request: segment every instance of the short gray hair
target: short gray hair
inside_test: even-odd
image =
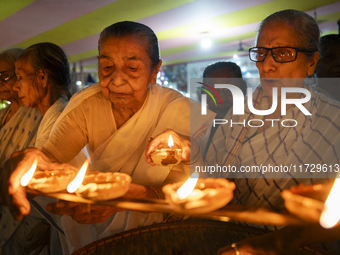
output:
[[[0,60],[4,60],[8,62],[12,67],[13,68],[12,71],[15,72],[15,62],[19,56],[23,51],[23,49],[19,48],[12,48],[1,52],[0,55]]]
[[[118,22],[111,25],[105,28],[100,34],[98,45],[98,49],[104,40],[110,37],[119,37],[121,38],[127,36],[135,36],[139,38],[141,43],[145,48],[152,63],[152,67],[156,67],[160,60],[160,56],[158,40],[156,35],[153,30],[149,27],[143,24],[131,21],[121,21],[123,22]]]
[[[256,40],[257,41],[259,33],[261,32],[261,29],[270,24],[284,23],[291,27],[295,31],[297,35],[299,35],[298,41],[299,43],[299,47],[307,50],[313,52],[318,52],[319,50],[320,29],[317,23],[314,18],[305,13],[301,11],[290,9],[279,11],[270,15],[262,21],[259,25]]]

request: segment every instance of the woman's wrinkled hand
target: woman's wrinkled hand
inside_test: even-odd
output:
[[[13,153],[10,159],[6,161],[4,166],[3,171],[1,171],[0,181],[2,197],[2,203],[8,206],[13,216],[17,220],[21,220],[23,216],[28,215],[30,209],[30,205],[26,195],[25,187],[21,186],[20,181],[22,177],[31,167],[36,160],[37,162],[37,168],[43,170],[61,170],[68,168],[75,168],[69,164],[52,163],[50,159],[42,152],[35,148],[28,148],[23,151]]]
[[[188,136],[182,135],[170,129],[166,129],[166,130],[155,137],[149,141],[146,147],[145,153],[148,164],[149,162],[151,165],[155,165],[152,160],[151,157],[151,153],[155,151],[156,149],[161,148],[167,148],[168,146],[168,140],[170,135],[172,136],[174,144],[174,148],[183,150],[182,151],[182,156],[181,158],[182,162],[190,161],[190,137]],[[196,143],[195,144],[196,146],[200,146]]]
[[[46,210],[53,213],[60,215],[69,215],[76,221],[81,224],[94,224],[98,223],[103,222],[108,219],[112,215],[116,213],[116,212],[124,210],[124,209],[113,207],[101,205],[91,204],[87,204],[65,201],[60,201],[56,203],[51,203],[47,205]]]

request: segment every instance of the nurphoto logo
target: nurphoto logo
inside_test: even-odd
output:
[[[287,104],[294,105],[305,115],[311,115],[311,113],[302,105],[308,102],[311,98],[311,94],[309,90],[304,88],[298,87],[281,87],[281,115],[286,116]],[[241,89],[235,85],[229,84],[215,84],[215,89],[228,89],[232,96],[232,115],[244,115],[245,113],[244,107],[245,103],[245,98],[243,93]],[[249,110],[252,114],[260,116],[264,116],[272,114],[277,108],[278,104],[278,94],[276,86],[272,88],[272,104],[270,109],[262,110],[255,109],[252,96],[253,91],[252,87],[247,87],[247,94],[250,95],[247,99],[247,105]],[[225,119],[214,119],[213,126],[220,125],[230,123],[231,125],[236,124],[245,126],[247,124],[251,127],[259,127],[264,125],[264,121],[268,121],[272,122],[272,128],[275,121],[280,121],[279,119],[250,119],[246,124],[246,120],[239,122],[232,122],[232,120],[229,121]],[[207,94],[211,97],[216,105],[217,104],[213,94],[204,88],[199,88],[208,94],[201,93],[201,115],[207,115]],[[281,120],[281,125],[285,127],[295,127],[297,124],[296,120],[292,119],[285,119]],[[290,93],[301,93],[306,96],[302,98],[289,98],[286,96]],[[205,83],[197,82],[209,88],[217,96],[222,106],[222,102],[217,92],[213,87]],[[288,121],[291,125],[285,125]],[[261,124],[254,125],[257,122]]]

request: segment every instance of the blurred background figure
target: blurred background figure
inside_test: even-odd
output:
[[[317,65],[315,73],[318,79],[318,87],[320,92],[326,94],[327,96],[340,101],[340,82],[339,84],[340,78],[340,35],[336,34],[330,34],[324,36],[320,38],[320,49],[321,57]]]
[[[203,73],[203,83],[209,85],[214,88],[216,84],[230,84],[235,85],[241,89],[244,95],[246,95],[247,84],[242,78],[242,73],[240,67],[236,63],[230,62],[221,61],[212,64],[206,67]],[[207,96],[208,109],[216,113],[215,119],[223,119],[229,110],[232,106],[233,102],[233,98],[231,92],[227,89],[221,89],[215,88],[221,100],[222,104],[216,100],[216,104],[211,96]],[[205,157],[207,151],[210,145],[212,138],[216,131],[218,126],[212,127],[205,151],[203,156]],[[209,88],[204,85],[201,87],[214,94]],[[207,93],[200,89],[201,93]]]
[[[13,90],[13,86],[16,81],[15,70],[15,61],[19,55],[23,50],[19,48],[13,48],[0,53],[0,100],[4,100],[9,102],[9,105],[5,108],[0,110],[0,128],[6,124],[11,118],[19,109],[23,105],[17,94],[18,93]]]
[[[247,86],[246,82],[242,79],[242,75],[240,67],[235,63],[231,62],[227,62],[221,61],[212,64],[206,67],[203,73],[203,83],[207,84],[213,87],[216,84],[230,84],[235,85],[241,89],[244,95],[246,94],[246,90]],[[215,118],[218,119],[222,119],[226,115],[228,111],[232,106],[233,100],[231,92],[227,89],[216,89],[219,96],[221,98],[222,104],[219,103],[215,104],[212,98],[208,96],[207,99],[208,108],[217,114]],[[209,88],[206,89],[209,90]]]
[[[17,92],[12,89],[17,79],[15,73],[15,62],[18,57],[23,51],[23,49],[13,48],[4,51],[0,53],[0,99],[8,101],[9,103],[7,107],[0,110],[0,169],[3,167],[4,163],[14,151],[21,150],[34,144],[37,130],[42,116],[38,110],[25,107],[19,97]]]

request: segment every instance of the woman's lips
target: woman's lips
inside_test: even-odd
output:
[[[129,94],[124,93],[110,92],[113,96],[118,97],[125,97],[129,95]]]
[[[263,79],[261,80],[262,84],[263,84],[265,85],[274,87],[277,83],[279,81],[276,79]]]

